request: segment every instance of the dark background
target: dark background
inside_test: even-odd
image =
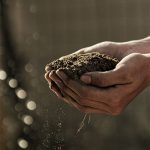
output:
[[[1,123],[0,134],[0,138],[1,150],[13,150],[22,149],[19,146],[19,139],[25,139],[28,143],[27,150],[85,150],[108,150],[112,149],[117,150],[146,150],[150,149],[149,139],[150,139],[150,120],[149,116],[150,112],[149,105],[150,107],[150,93],[148,88],[136,98],[128,107],[123,114],[118,117],[107,116],[103,115],[92,115],[91,121],[89,125],[85,125],[84,129],[76,137],[75,134],[83,118],[84,114],[70,107],[59,100],[49,89],[44,77],[44,68],[47,63],[59,57],[73,52],[81,48],[95,44],[104,41],[125,41],[143,38],[150,35],[150,0],[60,0],[3,0],[1,6],[0,39],[0,58],[1,62],[0,66],[0,70],[4,70],[7,74],[6,80],[0,80],[0,99],[1,103],[0,118]],[[34,101],[38,107],[33,111],[29,111],[26,107],[26,103],[30,100]],[[28,115],[32,116],[34,121],[31,125],[26,125],[22,119],[23,115]],[[26,91],[27,95],[24,99],[21,99],[15,94],[19,87]],[[11,78],[17,79],[19,85],[14,89],[10,88],[8,84]]]

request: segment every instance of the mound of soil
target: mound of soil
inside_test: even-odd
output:
[[[79,79],[81,75],[87,72],[100,71],[102,71],[101,72],[110,70],[114,69],[117,64],[120,61],[115,58],[113,58],[107,55],[99,53],[100,52],[91,52],[93,53],[77,54],[68,55],[62,58],[55,60],[50,63],[46,65],[46,70],[55,70],[60,69],[64,71],[70,78],[77,80]]]

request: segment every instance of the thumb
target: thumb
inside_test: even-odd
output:
[[[83,74],[80,78],[80,80],[87,84],[98,85],[96,86],[102,87],[106,87],[115,85],[119,84],[123,84],[125,83],[123,71],[120,70],[122,69],[116,69],[112,70],[104,72],[100,72],[98,71],[94,72],[90,72]]]

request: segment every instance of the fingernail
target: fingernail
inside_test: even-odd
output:
[[[82,75],[80,79],[82,81],[85,83],[89,84],[90,82],[91,84],[91,77],[88,75]]]
[[[46,65],[45,70],[46,72],[50,71],[50,69],[49,65]]]
[[[49,75],[48,71],[46,74],[45,72],[44,78],[47,79],[48,77],[48,73]]]
[[[52,83],[50,81],[49,86],[49,88],[52,89]]]
[[[54,73],[54,70],[53,70],[49,73],[49,77],[53,75],[52,74]]]
[[[60,74],[60,70],[56,70],[56,74],[60,75],[58,74]]]

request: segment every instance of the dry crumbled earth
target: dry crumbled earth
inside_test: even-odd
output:
[[[99,71],[103,71],[102,72],[114,69],[117,64],[119,61],[118,59],[110,57],[110,56],[103,54],[102,54],[98,52],[91,52],[93,53],[78,54],[74,54],[68,55],[59,59],[55,60],[45,66],[50,70],[55,70],[60,69],[64,71],[70,78],[77,80],[79,79],[81,75],[87,72]]]

